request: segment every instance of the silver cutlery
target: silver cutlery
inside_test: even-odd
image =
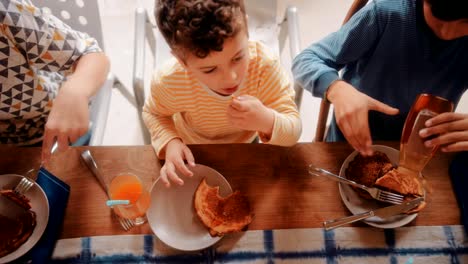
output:
[[[20,195],[24,195],[33,185],[34,187],[34,177],[29,177],[27,176],[33,173],[37,173],[43,165],[43,164],[42,160],[38,168],[33,168],[26,172],[26,176],[22,178],[20,182],[18,184],[13,190],[16,194]],[[51,154],[53,154],[57,148],[58,147],[58,143],[56,141],[53,145],[51,150]]]
[[[87,166],[91,171],[98,181],[99,181],[100,185],[107,195],[110,200],[111,198],[107,191],[107,185],[104,180],[103,176],[98,168],[97,164],[91,154],[90,150],[86,150],[81,153],[81,156]],[[135,226],[135,223],[130,219],[128,219],[121,217],[114,212],[113,213],[114,215],[117,219],[124,230],[127,231],[131,229],[131,228]]]
[[[404,196],[402,195],[383,190],[373,187],[368,187],[364,185],[355,182],[330,172],[321,168],[316,167],[310,163],[308,171],[310,175],[319,176],[323,176],[336,181],[347,184],[352,186],[357,187],[366,191],[375,199],[380,201],[389,203],[394,204],[402,204]]]
[[[34,184],[35,183],[26,177],[23,177],[19,183],[16,186],[13,190],[16,194],[20,195],[24,195]]]
[[[377,216],[381,218],[385,218],[407,212],[412,209],[419,205],[425,199],[422,197],[420,197],[404,203],[398,205],[394,205],[374,210],[354,215],[336,219],[323,222],[323,227],[324,225],[325,230],[329,230],[364,219],[375,216]]]

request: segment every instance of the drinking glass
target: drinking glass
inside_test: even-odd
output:
[[[439,146],[427,147],[423,144],[428,139],[436,137],[437,135],[425,138],[420,137],[419,134],[420,130],[426,127],[425,122],[429,119],[443,112],[453,112],[453,103],[444,98],[428,94],[420,94],[416,99],[412,106],[410,111],[406,119],[402,133],[400,144],[399,168],[406,170],[406,172],[417,176],[424,168],[428,162],[433,157]]]
[[[114,205],[113,207],[116,214],[124,218],[131,219],[136,225],[140,225],[146,222],[146,212],[150,205],[150,196],[149,192],[137,175],[130,173],[123,173],[114,177],[109,184],[108,190],[110,199],[115,200],[129,200],[129,205]]]

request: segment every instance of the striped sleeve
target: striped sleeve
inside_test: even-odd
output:
[[[174,101],[174,95],[171,90],[163,81],[160,77],[160,73],[156,73],[152,79],[150,96],[147,99],[143,108],[143,120],[151,135],[152,145],[159,159],[165,157],[165,147],[170,140],[178,137],[177,131],[175,127],[174,121],[172,116],[177,112],[176,108],[176,104]]]
[[[338,71],[347,64],[351,63],[364,56],[368,50],[373,47],[381,31],[379,23],[379,13],[374,0],[355,14],[347,23],[336,32],[329,35],[320,41],[313,44],[304,50],[293,60],[292,70],[296,82],[315,96],[322,97],[330,84],[339,78]]]
[[[262,142],[275,145],[288,146],[294,145],[299,139],[302,130],[302,126],[298,110],[294,101],[295,93],[287,74],[277,59],[264,59],[265,66],[264,66],[260,75],[259,98],[263,103],[266,106],[274,110],[275,118],[272,134],[270,138],[266,137],[266,135],[259,133]]]

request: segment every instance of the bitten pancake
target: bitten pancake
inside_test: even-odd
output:
[[[219,195],[219,186],[211,187],[207,184],[205,179],[203,179],[196,190],[194,200],[194,207],[197,215],[201,221],[209,230],[210,236],[221,236],[225,234],[242,231],[252,221],[253,217],[247,198],[237,191],[224,198]]]
[[[375,182],[375,186],[382,189],[398,193],[404,195],[404,200],[407,201],[420,197],[424,197],[424,188],[420,178],[416,176],[409,174],[402,173],[399,169],[392,169],[380,178]],[[421,210],[426,207],[426,202],[422,201],[419,206],[412,210],[407,213],[412,213],[417,212]]]

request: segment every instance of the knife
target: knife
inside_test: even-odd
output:
[[[323,227],[324,225],[325,230],[330,230],[343,225],[351,223],[371,217],[376,216],[383,218],[385,218],[406,212],[414,208],[420,204],[424,200],[423,196],[410,201],[397,205],[390,206],[370,211],[350,216],[327,221],[323,222]]]
[[[0,213],[1,215],[13,220],[16,220],[29,211],[17,204],[13,201],[3,195],[0,194]]]

